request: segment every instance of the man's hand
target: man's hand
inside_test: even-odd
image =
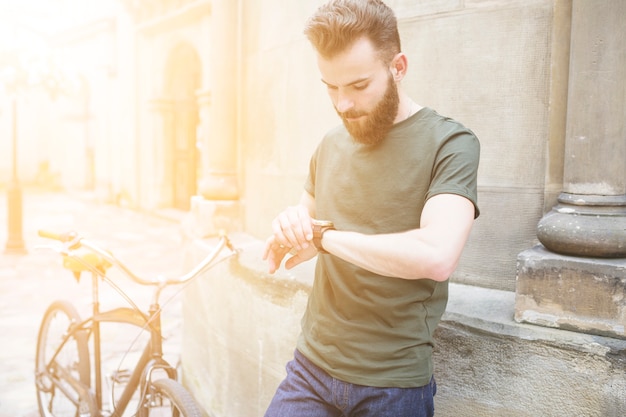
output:
[[[284,257],[289,254],[293,255],[286,261],[285,266],[288,270],[301,263],[311,259],[317,255],[317,250],[311,243],[307,248],[297,252],[295,249],[277,243],[274,236],[272,236],[267,239],[263,255],[263,260],[268,260],[269,273],[272,274],[279,269]]]
[[[263,259],[268,261],[270,273],[274,273],[280,266],[283,260],[287,254],[291,253],[293,256],[286,261],[285,267],[289,269],[303,262],[311,259],[317,255],[317,251],[312,242],[313,237],[312,218],[315,212],[315,201],[313,197],[305,191],[301,196],[299,205],[289,207],[277,216],[272,223],[273,235],[267,239],[263,255]]]
[[[288,248],[293,248],[298,252],[308,248],[312,244],[313,234],[311,219],[308,208],[304,205],[298,205],[289,207],[277,216],[272,223],[273,234],[275,242]]]

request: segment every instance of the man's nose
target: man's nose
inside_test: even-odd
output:
[[[348,111],[354,107],[354,102],[351,98],[344,94],[339,93],[337,97],[337,101],[336,106],[337,111],[341,113]]]

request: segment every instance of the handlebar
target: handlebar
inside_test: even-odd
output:
[[[102,266],[108,266],[113,265],[119,268],[124,274],[137,283],[143,285],[156,285],[160,286],[182,284],[194,278],[209,267],[217,260],[218,256],[224,248],[228,248],[230,253],[222,259],[235,255],[237,251],[230,241],[226,233],[220,233],[218,243],[212,251],[189,272],[176,278],[153,280],[147,279],[140,277],[134,273],[119,259],[111,252],[99,246],[93,242],[82,237],[74,231],[59,234],[44,230],[39,230],[37,234],[41,237],[58,241],[62,244],[61,248],[55,248],[60,254],[74,259],[84,266],[93,271],[103,275]],[[75,251],[81,248],[85,248],[89,250],[92,256],[81,258]],[[97,255],[94,260],[93,254]]]

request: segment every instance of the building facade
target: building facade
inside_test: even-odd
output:
[[[20,98],[28,110],[19,114],[20,176],[24,182],[93,192],[102,201],[148,210],[176,208],[190,213],[186,228],[189,239],[211,236],[223,228],[235,236],[244,249],[239,263],[208,275],[186,297],[184,366],[187,384],[213,415],[262,415],[293,348],[312,273],[312,264],[268,278],[260,261],[259,247],[271,230],[271,220],[281,209],[296,202],[302,190],[311,154],[327,130],[339,122],[320,81],[313,51],[302,33],[305,20],[323,1],[243,0],[127,0],[104,2],[90,1],[55,1],[58,11],[97,9],[80,23],[49,29],[49,45],[77,81],[71,91],[53,101],[31,92]],[[451,378],[441,383],[441,395],[452,404],[444,412],[461,415],[464,403],[480,415],[556,415],[613,416],[626,414],[623,342],[626,337],[626,129],[623,122],[626,99],[624,1],[609,0],[600,8],[591,0],[388,0],[398,16],[404,53],[409,57],[409,72],[402,85],[418,103],[458,120],[478,134],[482,148],[478,187],[481,212],[452,283],[505,300],[503,317],[484,319],[495,345],[508,346],[511,371],[503,357],[490,368],[476,364],[485,357],[468,354],[467,378],[454,376],[459,354],[452,340],[469,324],[449,317],[440,336],[443,373]],[[563,414],[520,394],[550,392],[547,380],[531,388],[534,368],[527,363],[532,351],[554,371],[554,380],[567,383],[565,345],[574,362],[592,358],[577,369],[580,384],[598,383],[583,405],[576,398],[579,386],[563,390]],[[517,386],[521,400],[515,405],[513,392],[472,390],[471,369],[485,371],[507,387]],[[578,342],[564,342],[559,333],[538,336],[518,321],[580,332]],[[190,251],[200,257],[211,240],[190,242]],[[0,122],[2,133],[10,130],[5,97]],[[549,348],[525,345],[523,337],[539,337]],[[484,349],[484,339],[468,337],[468,345]],[[477,309],[485,315],[492,305],[488,296]],[[9,175],[10,163],[2,158],[0,172]],[[10,146],[2,141],[3,156]]]

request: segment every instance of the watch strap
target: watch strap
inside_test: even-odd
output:
[[[322,247],[322,241],[324,233],[328,230],[336,230],[332,222],[321,222],[313,221],[313,243],[319,253],[329,253]]]

